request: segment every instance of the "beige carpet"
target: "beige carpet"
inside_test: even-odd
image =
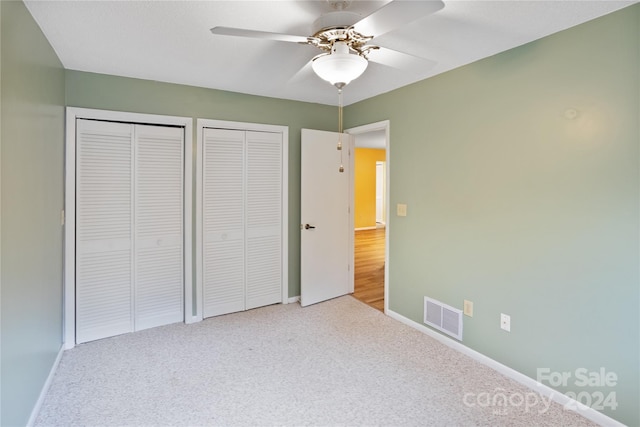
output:
[[[297,304],[277,305],[209,319],[193,325],[176,324],[84,344],[65,353],[36,422],[37,426],[355,426],[453,426],[490,425],[521,426],[544,425],[553,426],[592,425],[589,421],[537,395],[530,390],[423,334],[394,320],[351,297],[347,296],[305,308]]]

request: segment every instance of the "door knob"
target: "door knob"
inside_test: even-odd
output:
[[[311,226],[310,224],[305,224],[305,229],[315,229],[315,226]]]

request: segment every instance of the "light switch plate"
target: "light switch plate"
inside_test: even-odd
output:
[[[463,312],[466,316],[471,317],[473,317],[473,302],[466,300],[464,300]]]
[[[407,216],[407,205],[405,204],[397,204],[397,216],[403,216],[401,217]]]

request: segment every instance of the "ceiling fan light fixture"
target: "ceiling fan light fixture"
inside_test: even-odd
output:
[[[330,54],[326,55],[321,55],[313,59],[312,66],[315,73],[321,78],[340,88],[346,85],[363,74],[367,67],[368,61],[362,56],[355,54],[350,54],[348,45],[343,42],[336,42]]]

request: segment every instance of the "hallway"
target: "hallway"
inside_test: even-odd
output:
[[[384,273],[385,251],[385,228],[379,228],[375,229],[355,231],[354,246],[354,261],[355,265],[354,278],[354,291],[353,296],[357,299],[381,311],[384,311]]]

